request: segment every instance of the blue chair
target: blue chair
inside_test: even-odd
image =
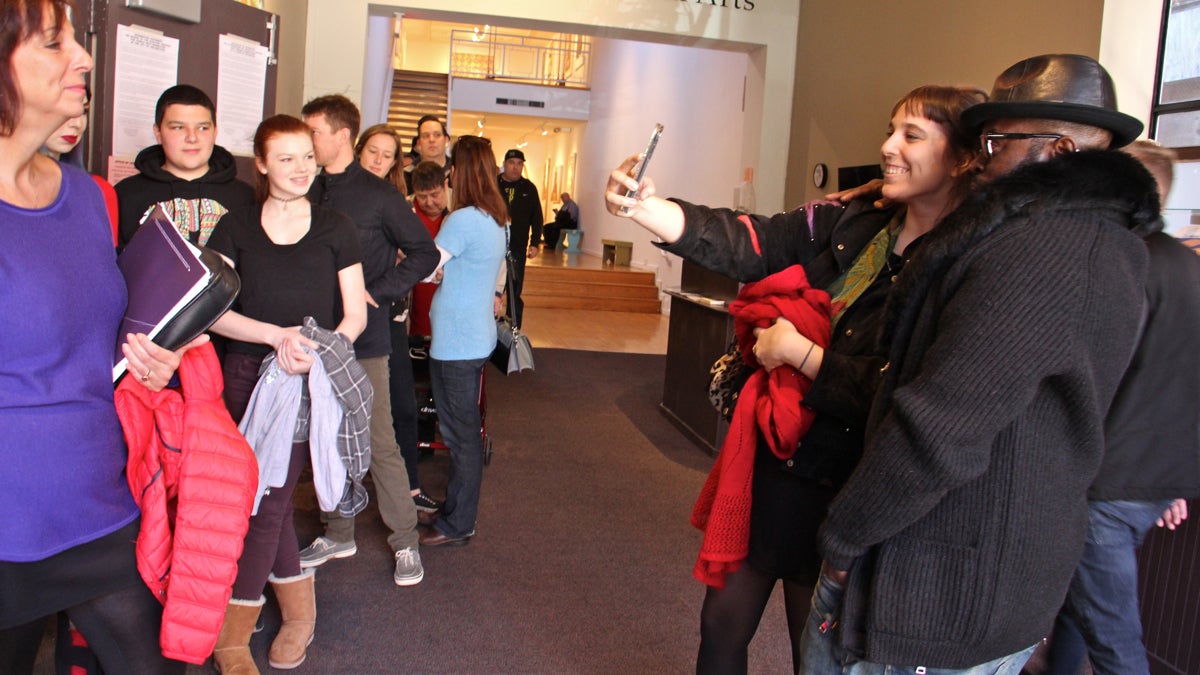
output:
[[[570,253],[580,253],[579,245],[582,235],[582,230],[578,229],[568,229],[560,231],[560,239],[555,249]]]

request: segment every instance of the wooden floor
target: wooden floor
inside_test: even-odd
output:
[[[663,314],[540,308],[526,307],[522,330],[529,336],[533,347],[557,348],[625,353],[666,354],[668,316]],[[527,261],[527,266],[563,267],[587,269],[604,269],[600,257],[584,253],[572,254],[543,251],[539,256]]]

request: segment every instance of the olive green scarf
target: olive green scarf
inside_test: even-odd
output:
[[[834,328],[844,313],[872,284],[880,272],[887,264],[888,257],[894,248],[899,234],[904,224],[904,211],[900,210],[892,218],[862,250],[847,271],[832,282],[826,290],[830,294],[834,311],[833,322]]]

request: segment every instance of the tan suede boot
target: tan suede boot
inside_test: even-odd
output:
[[[282,625],[269,650],[269,663],[272,668],[281,669],[294,669],[306,659],[306,647],[313,641],[316,614],[314,580],[313,570],[309,569],[298,576],[280,579],[273,576],[269,579],[274,589],[275,595],[281,610]]]
[[[219,634],[213,654],[214,665],[222,675],[260,675],[251,655],[249,643],[255,624],[266,599],[261,597],[256,601],[250,601],[231,599],[227,606],[223,624]]]

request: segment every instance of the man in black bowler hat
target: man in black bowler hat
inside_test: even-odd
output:
[[[967,109],[965,122],[980,132],[979,188],[927,235],[894,286],[884,329],[889,361],[869,420],[864,458],[830,508],[819,537],[826,564],[814,595],[816,609],[802,646],[806,672],[878,673],[888,664],[906,672],[1018,673],[1053,623],[1079,559],[1088,523],[1087,490],[1104,454],[1104,417],[1132,354],[1143,319],[1147,253],[1139,236],[1153,229],[1159,208],[1153,180],[1133,158],[1115,150],[1140,134],[1142,123],[1118,111],[1109,73],[1087,56],[1055,54],[1029,58],[998,76],[989,101]]]

